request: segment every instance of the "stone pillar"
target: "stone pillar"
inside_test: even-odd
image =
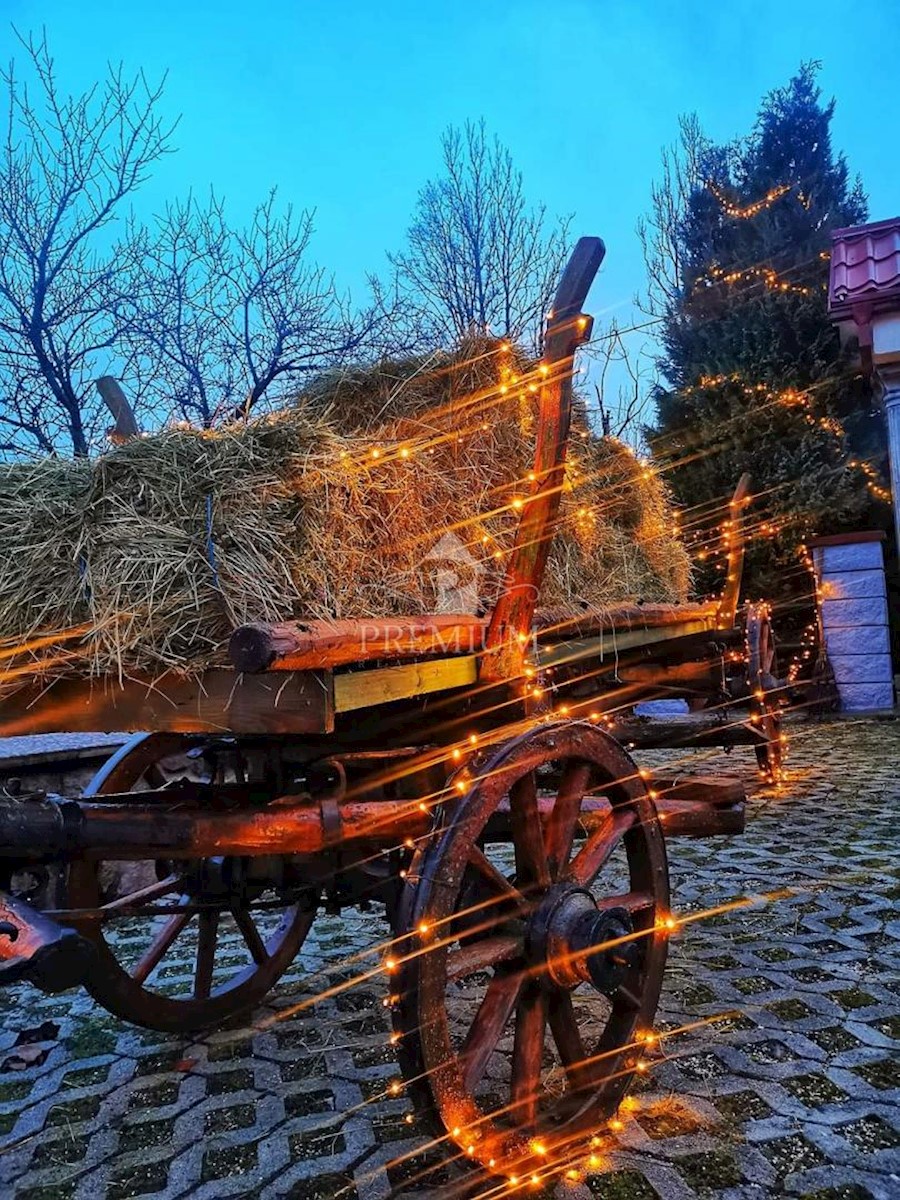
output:
[[[820,611],[826,651],[834,673],[843,712],[891,711],[894,705],[893,676],[882,543],[885,535],[880,530],[812,539],[809,544],[817,577]]]

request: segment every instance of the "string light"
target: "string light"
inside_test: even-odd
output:
[[[750,219],[774,203],[791,190],[793,184],[782,184],[770,189],[762,198],[747,205],[739,205],[729,201],[724,192],[714,181],[708,180],[707,188],[720,204],[727,216],[737,219]]]
[[[753,266],[729,271],[722,267],[713,264],[705,274],[698,277],[697,284],[711,285],[717,283],[724,283],[728,285],[741,282],[756,281],[761,282],[767,290],[804,295],[809,295],[812,289],[804,285],[794,284],[781,278],[773,268],[762,266]]]

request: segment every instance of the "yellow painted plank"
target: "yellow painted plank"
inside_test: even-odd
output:
[[[419,695],[475,684],[477,677],[477,655],[434,660],[393,667],[336,674],[333,678],[335,712],[342,713]]]
[[[702,619],[654,628],[604,633],[590,638],[576,639],[555,643],[549,647],[540,649],[535,657],[539,665],[544,668],[596,657],[602,661],[624,651],[675,639],[715,628],[715,619],[711,616],[709,620]]]

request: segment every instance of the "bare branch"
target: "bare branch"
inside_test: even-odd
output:
[[[415,216],[407,234],[407,249],[391,257],[399,293],[418,317],[419,328],[428,328],[432,344],[452,342],[474,330],[512,338],[540,349],[544,318],[569,247],[569,221],[550,222],[543,207],[530,209],[525,198],[522,177],[515,168],[509,151],[497,140],[489,141],[483,122],[466,125],[463,131],[450,127],[442,137],[443,165],[442,175],[428,182],[420,193]]]
[[[141,74],[129,80],[121,67],[110,67],[104,80],[76,97],[61,92],[45,35],[19,36],[33,90],[17,76],[14,63],[0,73],[7,109],[0,158],[0,371],[11,382],[1,408],[5,425],[20,421],[22,434],[44,450],[61,449],[84,455],[98,434],[102,408],[93,391],[93,378],[103,373],[123,334],[121,284],[123,267],[134,253],[129,243],[109,233],[130,194],[146,179],[151,166],[168,150],[173,129],[157,114],[162,85],[151,86]],[[21,396],[30,397],[23,410]]]

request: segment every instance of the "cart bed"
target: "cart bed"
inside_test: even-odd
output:
[[[159,731],[236,733],[245,735],[329,734],[342,713],[353,713],[402,700],[471,688],[478,683],[479,656],[488,622],[462,616],[453,619],[467,635],[465,653],[434,654],[435,645],[447,646],[448,618],[417,619],[415,624],[417,656],[412,660],[396,637],[378,658],[368,661],[350,653],[353,647],[334,633],[335,626],[310,622],[311,642],[327,642],[326,652],[312,645],[301,653],[283,658],[262,674],[247,674],[228,668],[210,668],[197,675],[138,676],[121,681],[108,677],[89,679],[72,677],[30,685],[0,701],[0,736],[61,732]],[[575,618],[551,613],[541,614],[535,666],[553,667],[585,661],[597,666],[620,661],[627,653],[703,633],[716,627],[716,605],[629,605]],[[384,666],[384,657],[408,659]]]

